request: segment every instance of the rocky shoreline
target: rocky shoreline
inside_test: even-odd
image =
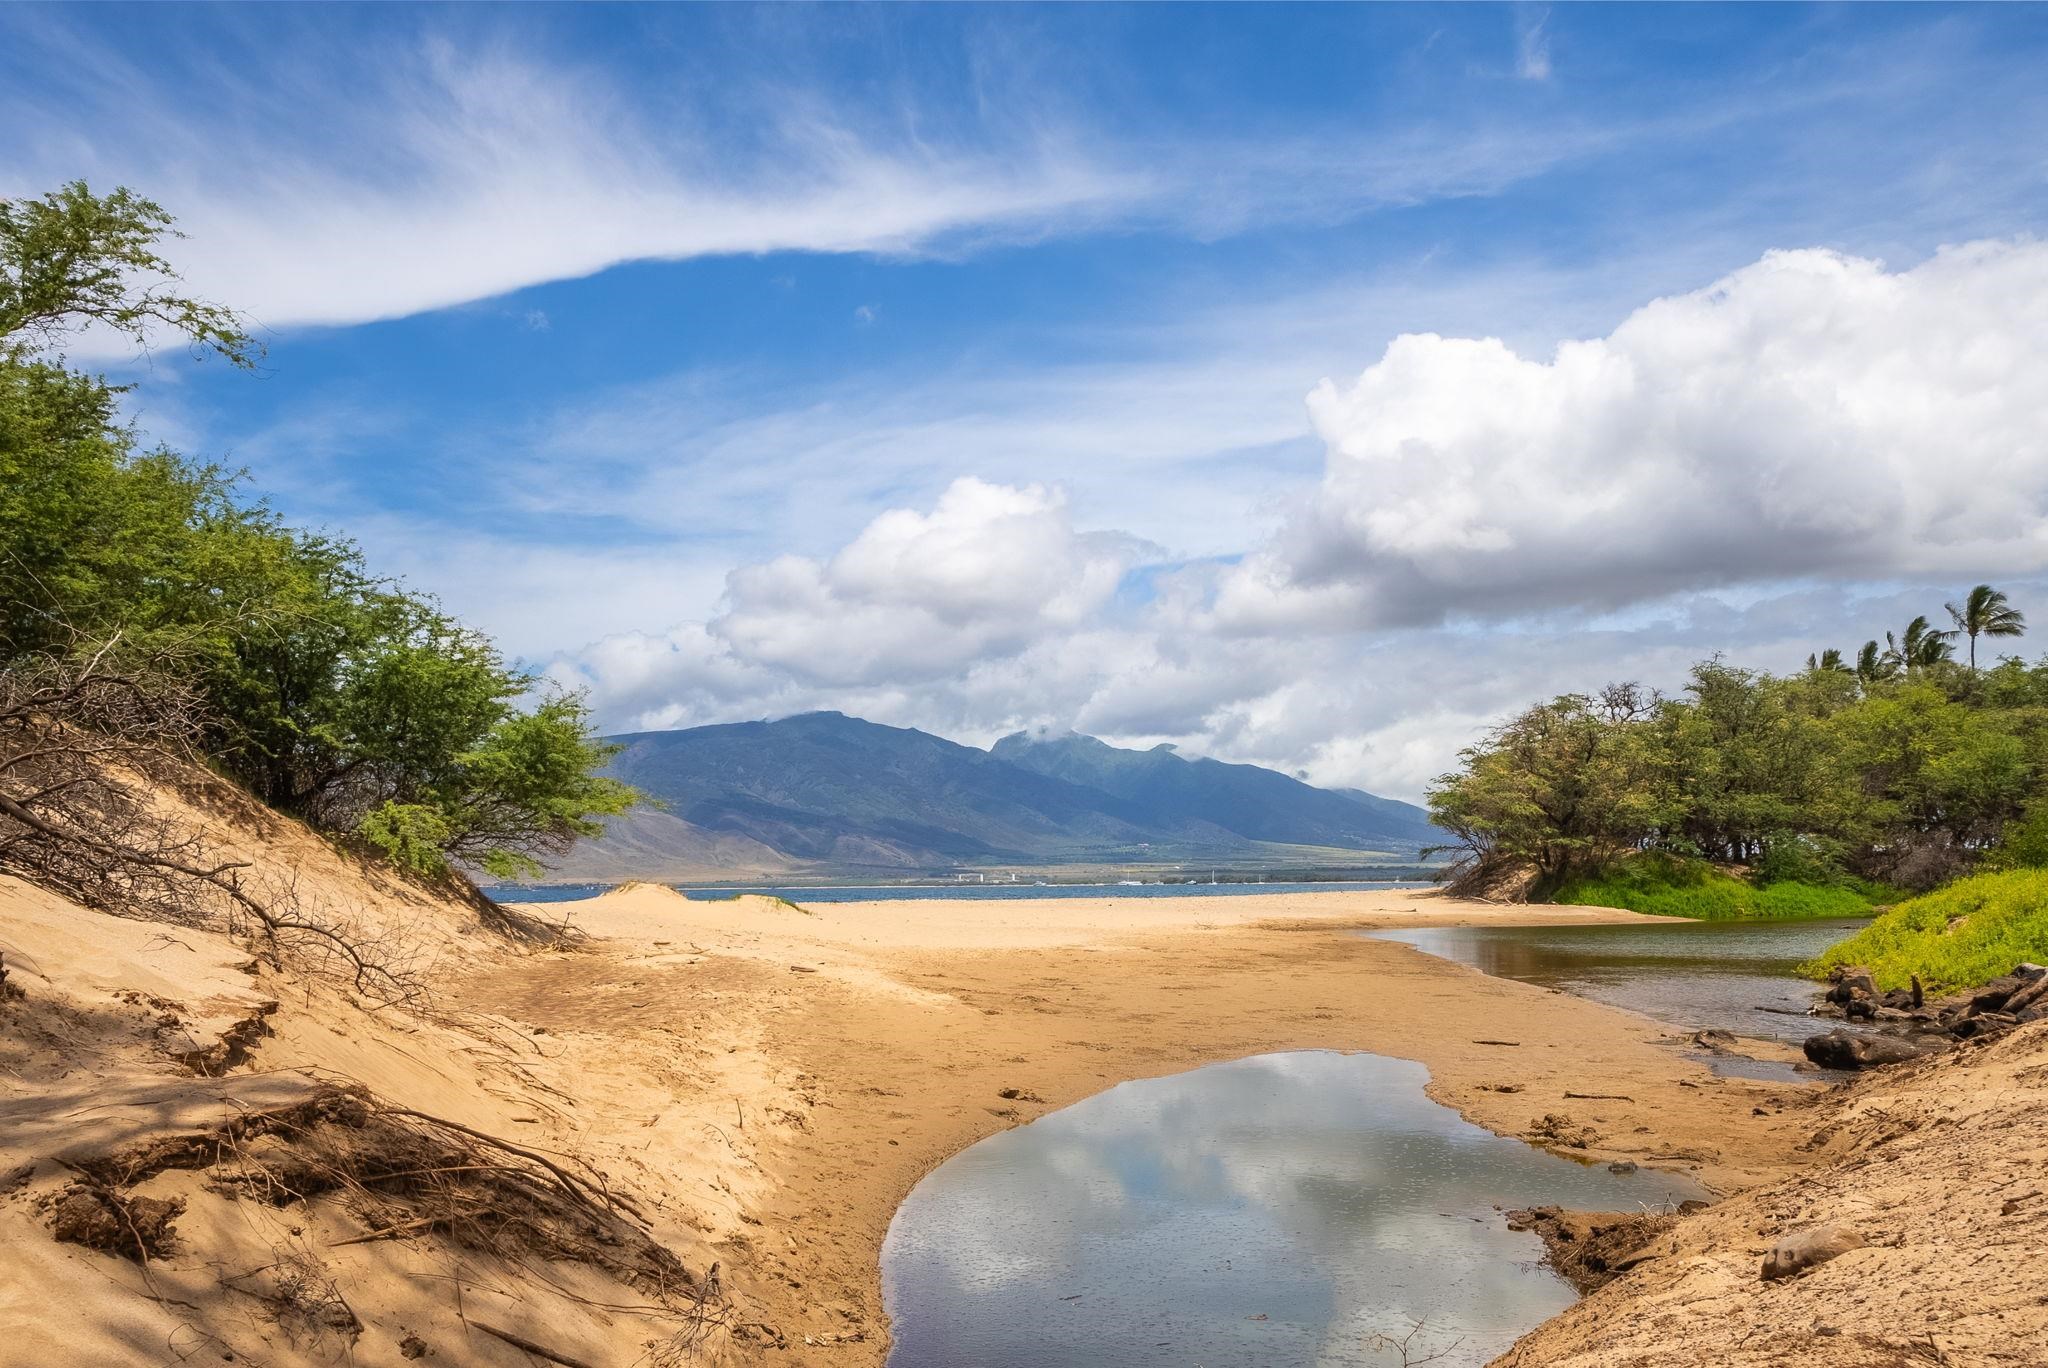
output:
[[[1839,1070],[1855,1070],[1901,1063],[1949,1048],[1958,1042],[1998,1035],[2030,1022],[2048,1019],[2048,967],[2023,962],[2007,974],[1979,988],[1937,1000],[1928,999],[1916,976],[1911,987],[1880,992],[1868,967],[1838,967],[1830,973],[1828,990],[1811,1011],[1818,1016],[1838,1016],[1849,1025],[1810,1037],[1802,1044],[1805,1057],[1816,1066]],[[1860,1022],[1864,1030],[1848,1029]]]

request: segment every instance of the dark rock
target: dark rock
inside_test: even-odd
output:
[[[2048,974],[2034,978],[2010,995],[2004,1005],[2004,1010],[2019,1015],[2031,1009],[2048,1005]]]
[[[1964,1040],[1984,1038],[2002,1033],[2021,1023],[2019,1017],[2003,1012],[1986,1012],[1956,1019],[1949,1022],[1949,1031],[1955,1038]]]
[[[1841,1029],[1806,1039],[1802,1047],[1807,1059],[1820,1067],[1842,1070],[1853,1070],[1903,1062],[1918,1057],[1924,1051],[1910,1042],[1887,1036],[1854,1034]]]
[[[1858,997],[1875,998],[1877,991],[1872,971],[1867,966],[1836,967],[1830,974],[1830,987],[1826,995],[1826,1001],[1838,1005],[1843,1005]]]

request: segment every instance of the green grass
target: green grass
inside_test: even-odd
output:
[[[1869,965],[1880,988],[1901,987],[1916,973],[1930,990],[1949,991],[1971,988],[2003,975],[2020,962],[2048,962],[2048,870],[2026,869],[1972,876],[1889,909],[1865,929],[1802,967],[1803,971],[1818,978],[1837,965]]]
[[[1594,876],[1571,880],[1556,891],[1550,900],[1560,904],[1617,907],[1646,914],[1707,920],[1794,919],[1861,916],[1870,913],[1879,890],[1854,887],[1787,882],[1756,886],[1696,861],[1644,854],[1613,865]]]

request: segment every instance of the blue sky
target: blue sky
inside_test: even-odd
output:
[[[1542,693],[1634,674],[1665,686],[1714,646],[1781,668],[1819,644],[1854,644],[1981,578],[2048,589],[2036,469],[2044,298],[2035,237],[2048,196],[2048,8],[2015,6],[253,7],[18,5],[0,11],[1,194],[31,193],[78,176],[148,192],[181,218],[186,278],[260,323],[270,355],[256,378],[162,354],[76,353],[131,381],[138,425],[187,452],[236,464],[291,517],[333,527],[596,702],[612,725],[683,725],[827,705],[979,741],[1027,725],[1178,744],[1413,796],[1491,716]],[[1951,497],[1943,475],[2008,479],[1990,503]]]

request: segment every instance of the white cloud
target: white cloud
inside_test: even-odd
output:
[[[1840,579],[2034,573],[2048,562],[2048,244],[1986,242],[1943,251],[1909,271],[1822,250],[1773,252],[1705,289],[1647,304],[1605,337],[1562,344],[1548,361],[1525,358],[1497,340],[1402,335],[1352,384],[1321,383],[1308,402],[1328,455],[1322,483],[1282,535],[1249,561],[1219,594],[1218,622],[1239,629],[1347,628],[1434,621],[1450,613],[1502,617],[1569,606],[1608,607],[1699,587],[1814,576]]]
[[[790,555],[733,572],[728,584],[729,609],[712,623],[712,631],[743,660],[784,670],[803,680],[849,684],[944,675],[976,661],[1013,654],[1046,632],[1077,627],[1107,602],[1127,568],[1148,548],[1126,536],[1073,531],[1062,494],[1039,487],[1014,488],[963,477],[948,488],[929,514],[905,509],[886,511],[828,562]]]
[[[1542,696],[1628,678],[1678,688],[1691,662],[1719,650],[1766,668],[1794,668],[1811,649],[1854,646],[1987,576],[2027,596],[2048,591],[2048,468],[2036,444],[2048,425],[2047,248],[1991,242],[1945,252],[1906,272],[1826,252],[1776,252],[1704,290],[1654,301],[1599,339],[1563,344],[1549,361],[1527,360],[1499,341],[1404,335],[1355,384],[1319,386],[1307,406],[1327,446],[1325,475],[1294,516],[1246,560],[1162,564],[1159,551],[1126,535],[1087,531],[1058,490],[959,478],[927,509],[891,508],[822,557],[780,556],[733,572],[717,613],[668,634],[623,634],[556,661],[558,677],[589,686],[604,718],[618,726],[674,726],[828,706],[981,744],[1017,727],[1079,728],[1127,745],[1160,743],[1414,798],[1489,721]],[[1488,628],[1439,625],[1445,616],[1496,618]]]
[[[1524,11],[1517,19],[1517,75],[1526,80],[1546,80],[1553,74],[1547,29],[1549,14],[1547,8],[1533,13]]]
[[[987,90],[971,117],[919,95],[909,79],[901,99],[835,102],[744,68],[650,92],[548,52],[525,25],[382,25],[367,36],[318,15],[234,15],[136,60],[68,15],[0,15],[0,40],[35,79],[0,83],[0,119],[15,135],[0,150],[0,194],[34,194],[76,177],[133,184],[168,206],[187,235],[174,254],[191,287],[273,328],[358,323],[457,305],[630,262],[790,250],[825,253],[941,254],[1107,228],[1159,227],[1211,239],[1270,222],[1338,222],[1374,209],[1496,193],[1559,165],[1612,150],[1632,135],[1603,121],[1561,116],[1545,125],[1483,117],[1382,128],[1369,140],[1342,126],[1246,137],[1108,128],[1079,91]],[[92,337],[81,349],[115,356],[119,339]]]

